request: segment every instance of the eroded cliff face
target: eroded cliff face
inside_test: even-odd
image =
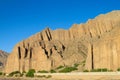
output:
[[[87,53],[85,49],[84,48],[87,49],[85,48],[87,47],[83,46],[83,49],[84,51],[82,54],[78,52],[83,50],[78,48],[80,46],[79,44],[85,45],[83,44],[81,43],[77,44],[78,41],[74,41],[74,37],[73,39],[72,37],[70,41],[69,35],[70,35],[69,31],[61,30],[59,30],[53,31],[48,28],[47,28],[41,32],[34,35],[27,39],[22,41],[15,46],[12,52],[8,58],[6,67],[5,72],[9,73],[13,71],[19,71],[23,72],[24,71],[28,71],[30,69],[35,69],[36,71],[43,70],[50,70],[60,66],[71,65],[72,65],[76,62],[80,62],[84,60],[86,57],[86,53]],[[70,45],[73,46],[74,49],[71,49]],[[10,65],[11,64],[13,65]]]
[[[118,58],[120,58],[119,54],[120,56],[119,50],[120,52],[120,34],[119,36],[120,32],[120,11],[114,11],[110,13],[107,13],[109,14],[99,16],[98,19],[101,20],[102,24],[100,24],[104,31],[104,34],[100,35],[99,38],[100,39],[95,39],[93,38],[91,43],[89,45],[88,55],[86,61],[86,66],[85,68],[89,70],[93,69],[106,68],[109,70],[111,70],[116,71],[119,67],[120,69],[120,59]]]
[[[9,56],[8,58],[6,67],[5,72],[9,73],[13,71],[27,71],[30,69],[35,69],[36,71],[43,70],[48,70],[53,69],[61,65],[65,66],[66,65],[72,65],[76,63],[79,63],[85,60],[86,60],[86,64],[85,68],[87,69],[102,68],[106,68],[115,70],[120,66],[118,66],[120,61],[118,56],[119,54],[119,40],[120,15],[120,11],[113,11],[113,12],[103,15],[101,15],[92,20],[88,20],[88,22],[84,24],[75,24],[68,30],[61,30],[63,29],[54,30],[54,31],[47,28],[41,32],[34,35],[25,40],[22,41],[15,46],[12,52]],[[116,34],[115,36],[113,35]]]
[[[5,67],[7,58],[8,57],[8,53],[4,51],[0,50],[0,71],[3,71]]]

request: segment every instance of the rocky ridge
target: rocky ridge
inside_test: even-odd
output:
[[[76,63],[80,63],[85,60],[86,60],[86,64],[84,68],[87,69],[91,70],[92,69],[103,68],[107,68],[113,70],[115,70],[120,67],[119,60],[119,42],[120,18],[120,11],[112,11],[111,13],[105,14],[100,15],[94,19],[89,20],[84,24],[75,24],[68,30],[64,30],[60,29],[56,30],[52,30],[48,28],[47,28],[41,32],[38,33],[32,36],[27,39],[22,41],[16,45],[11,53],[8,58],[7,63],[5,70],[5,72],[9,73],[13,71],[27,71],[30,69],[35,69],[36,71],[43,70],[48,70],[53,69],[61,65],[65,66],[70,65],[72,65]],[[12,65],[9,64],[14,64]]]
[[[8,53],[1,50],[0,51],[0,71],[2,71],[4,69],[8,55]]]

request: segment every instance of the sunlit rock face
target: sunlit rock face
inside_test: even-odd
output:
[[[4,51],[0,50],[0,71],[3,71],[5,67],[8,55],[8,53]]]
[[[72,65],[76,63],[79,63],[85,60],[86,60],[86,64],[84,68],[87,69],[107,68],[112,70],[116,70],[120,65],[119,54],[120,47],[119,49],[120,44],[120,40],[119,35],[120,31],[120,11],[114,11],[107,14],[98,16],[94,19],[89,20],[84,24],[75,24],[68,30],[59,29],[55,30],[51,30],[48,28],[47,28],[41,32],[38,33],[22,41],[17,44],[16,45],[13,50],[9,56],[7,60],[6,69],[5,67],[5,72],[8,73],[15,71],[27,71],[30,69],[35,69],[36,71],[43,70],[49,70],[54,69],[59,66],[64,65],[62,66]]]

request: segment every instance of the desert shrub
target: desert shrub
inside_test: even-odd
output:
[[[89,72],[89,70],[83,70],[83,72]]]
[[[2,71],[1,73],[0,71],[0,75],[3,75]]]
[[[60,66],[55,69],[60,69],[64,67],[65,66]]]
[[[92,70],[89,71],[91,72],[96,72],[96,69],[92,69]]]
[[[63,73],[71,72],[75,70],[79,70],[75,67],[66,67],[58,72]]]
[[[38,71],[38,73],[48,73],[48,71],[42,70],[43,71]]]
[[[105,72],[110,71],[106,68],[102,68],[104,69],[92,69],[91,72]]]
[[[26,74],[26,77],[34,77],[35,70],[34,69],[30,69]]]
[[[92,69],[91,72],[102,72],[102,69]]]
[[[7,73],[3,73],[2,71],[2,75],[5,76],[6,74]]]
[[[117,71],[120,71],[120,68],[118,68]]]
[[[51,71],[50,69],[50,73],[56,73],[56,71],[52,69]]]
[[[102,71],[103,72],[107,72],[109,70],[107,68],[103,68]]]
[[[26,71],[21,72],[24,73],[26,73]]]
[[[11,72],[9,75],[9,77],[16,76],[16,75],[20,75],[22,74],[18,71],[13,71],[15,72]]]
[[[75,62],[74,67],[78,67],[80,65],[76,63]]]

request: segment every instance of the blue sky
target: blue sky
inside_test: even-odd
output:
[[[32,35],[46,28],[47,26],[54,30],[55,29],[59,28],[68,29],[75,23],[84,23],[90,18],[94,18],[95,16],[109,12],[113,10],[120,10],[120,0],[0,0],[0,49],[5,50],[3,51],[11,52],[16,43],[17,43],[22,40],[27,38]]]

